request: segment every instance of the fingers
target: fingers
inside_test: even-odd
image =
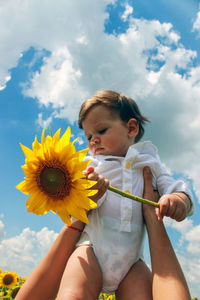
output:
[[[97,174],[98,173],[96,173],[92,174],[92,175],[88,177],[88,179],[97,181],[97,182],[93,187],[93,189],[97,189],[99,190],[101,189],[106,190],[108,188],[109,182],[109,181],[102,176]]]
[[[109,180],[106,179],[102,176],[95,172],[93,167],[89,167],[85,173],[87,179],[90,180],[97,181],[97,183],[90,189],[98,190],[98,191],[95,195],[90,197],[95,202],[99,200],[104,194],[106,192],[109,185]]]
[[[86,172],[86,178],[90,180],[97,181],[97,182],[93,187],[93,189],[107,189],[109,184],[109,181],[106,179],[101,175],[100,175],[96,172],[95,172],[93,167],[89,167]]]
[[[86,174],[86,178],[90,180],[97,181],[100,176],[97,174],[99,173],[93,172]]]
[[[162,196],[159,200],[159,195],[159,194],[154,191],[153,192],[152,183],[152,175],[151,171],[149,167],[146,167],[143,169],[144,185],[143,197],[152,201],[159,201],[160,207],[155,210],[157,217],[159,221],[162,221],[164,216],[166,216],[176,220],[177,221],[182,221],[187,216],[188,206],[188,197],[184,195],[180,196],[180,193],[175,193],[164,195]],[[143,205],[143,212],[145,212],[149,209],[147,206]]]
[[[156,213],[158,217],[159,220],[166,216],[176,220],[177,221],[182,221],[186,216],[186,206],[183,200],[182,202],[179,198],[172,194],[168,194],[161,197],[159,201],[160,205],[160,209],[156,211]]]
[[[99,191],[95,194],[96,195],[90,197],[93,201],[97,202],[104,194],[106,192],[109,185],[109,181],[102,176],[95,173],[93,178],[94,178],[96,179],[92,179],[90,180],[95,180],[98,182],[90,189],[94,189]],[[97,178],[96,176],[97,174]]]

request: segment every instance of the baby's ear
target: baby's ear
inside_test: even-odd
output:
[[[137,135],[139,131],[139,126],[137,120],[135,118],[131,118],[127,123],[128,129],[128,136],[131,138],[135,138]]]

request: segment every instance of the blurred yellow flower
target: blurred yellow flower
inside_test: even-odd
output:
[[[26,281],[27,280],[29,276],[25,276],[21,279],[24,281]]]
[[[15,285],[16,285],[18,278],[18,274],[14,272],[2,272],[0,275],[0,286],[10,288]]]
[[[87,216],[86,211],[96,207],[96,203],[92,201],[89,197],[95,194],[97,191],[90,189],[96,182],[88,180],[87,181],[83,172],[89,164],[89,161],[83,161],[87,153],[88,149],[77,152],[74,146],[74,141],[70,143],[70,139],[71,131],[69,127],[60,139],[60,129],[56,132],[54,136],[47,136],[45,140],[45,131],[43,130],[40,144],[36,138],[32,145],[32,150],[20,144],[26,158],[25,160],[25,164],[22,168],[25,174],[25,180],[18,185],[17,188],[24,193],[31,196],[28,199],[26,205],[28,208],[27,212],[32,212],[38,215],[42,215],[50,211],[58,214],[65,224],[71,225],[70,215],[86,223],[89,223]]]

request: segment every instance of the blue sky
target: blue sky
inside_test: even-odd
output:
[[[107,0],[43,1],[32,1],[9,0],[0,4],[0,138],[1,142],[0,153],[0,199],[1,203],[0,216],[0,267],[4,270],[15,271],[22,275],[28,275],[41,259],[52,243],[63,224],[57,215],[49,213],[44,216],[37,216],[31,213],[27,213],[25,204],[27,197],[14,187],[23,180],[23,172],[20,166],[24,164],[24,155],[20,148],[19,142],[30,148],[36,134],[40,138],[43,127],[48,129],[49,123],[54,132],[59,128],[64,132],[69,124],[74,137],[78,136],[80,141],[76,143],[77,150],[87,147],[83,135],[77,127],[77,116],[79,108],[84,99],[99,89],[112,89],[126,93],[135,99],[143,112],[152,122],[146,127],[145,140],[151,140],[158,148],[161,159],[168,169],[175,177],[182,178],[190,185],[194,196],[195,206],[195,215],[180,223],[165,219],[167,229],[187,278],[193,297],[200,296],[199,280],[200,274],[200,223],[199,219],[200,205],[199,171],[200,89],[200,10],[199,1],[191,0],[151,0],[121,1]],[[144,250],[148,258],[148,247]]]

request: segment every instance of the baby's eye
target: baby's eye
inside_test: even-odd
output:
[[[99,130],[99,134],[104,134],[107,130],[107,128],[103,128],[105,129]]]
[[[91,140],[92,136],[88,136],[87,139],[89,142]]]

